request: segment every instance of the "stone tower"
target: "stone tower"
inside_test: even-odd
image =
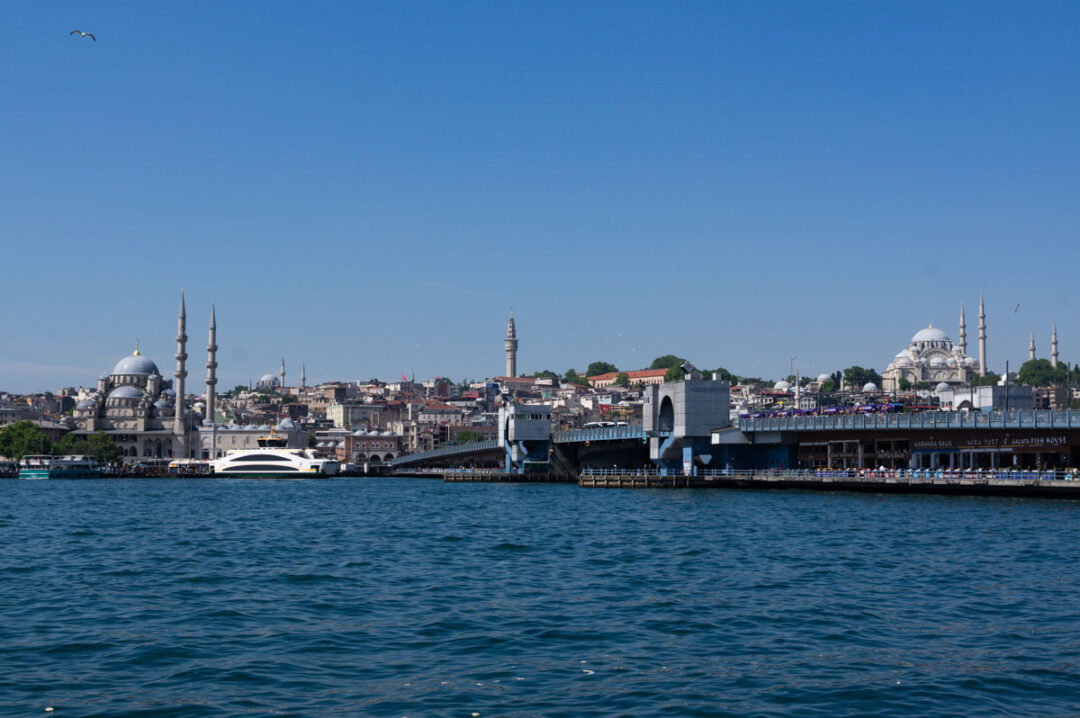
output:
[[[186,312],[183,289],[182,293],[178,319],[177,352],[175,356],[176,362],[176,369],[174,374],[176,381],[174,388],[176,393],[174,415],[174,423],[173,432],[177,447],[177,455],[184,454],[186,459],[187,442],[186,429],[184,422],[186,363],[187,356],[186,351]]]
[[[512,310],[511,312],[507,327],[507,332],[505,341],[506,361],[506,377],[514,377],[517,375],[517,357],[518,339],[516,333],[515,319]]]
[[[1058,341],[1056,329],[1056,320],[1052,325],[1051,356],[1051,366],[1056,369],[1058,365],[1058,361],[1059,357],[1058,352]]]
[[[306,364],[302,364],[300,379],[300,385],[301,389],[306,388]]]
[[[1029,353],[1029,360],[1034,360],[1036,357],[1036,351],[1033,330],[1030,334]]]
[[[979,372],[980,376],[985,376],[987,372],[986,343],[986,318],[984,306],[983,295],[980,290],[979,313]]]
[[[963,301],[961,304],[961,311],[959,325],[959,348],[961,355],[965,356],[967,355],[966,334],[966,322]]]
[[[284,357],[283,356],[281,361],[280,376],[280,387],[282,391],[284,391],[286,374],[285,363]]]
[[[215,307],[212,302],[209,329],[209,335],[207,348],[208,358],[205,366],[207,370],[206,385],[207,389],[206,402],[206,416],[213,424],[215,416],[216,369],[218,365],[216,361],[216,352],[218,348],[216,341],[216,318]]]

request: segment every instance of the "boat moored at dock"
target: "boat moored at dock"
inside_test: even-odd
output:
[[[336,460],[319,458],[306,449],[287,448],[287,439],[275,435],[272,428],[270,434],[257,440],[258,448],[232,450],[223,457],[210,462],[210,474],[215,477],[259,478],[323,478],[338,474],[340,470],[340,464]]]
[[[93,456],[73,455],[56,457],[49,455],[26,455],[19,461],[19,479],[72,479],[101,478],[103,469]]]

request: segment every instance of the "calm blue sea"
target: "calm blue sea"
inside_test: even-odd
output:
[[[567,486],[457,484],[405,479],[340,479],[325,481],[135,480],[0,482],[0,713],[7,715],[128,716],[371,715],[375,716],[1080,715],[1080,502],[942,497],[691,490],[590,490]]]

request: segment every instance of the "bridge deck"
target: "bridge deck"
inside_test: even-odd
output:
[[[830,415],[740,418],[738,425],[743,432],[772,431],[821,431],[894,429],[901,430],[974,429],[1000,430],[1005,429],[1080,429],[1080,410],[1055,411],[959,412],[926,412],[907,414]]]

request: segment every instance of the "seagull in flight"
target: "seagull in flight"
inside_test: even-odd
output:
[[[92,34],[77,29],[70,32],[69,35],[73,35],[78,34],[83,38],[89,37],[92,41],[96,42],[96,37]]]
[[[1014,313],[1018,312],[1018,310],[1020,307],[1020,303],[1017,303],[1016,307],[1014,309]]]

